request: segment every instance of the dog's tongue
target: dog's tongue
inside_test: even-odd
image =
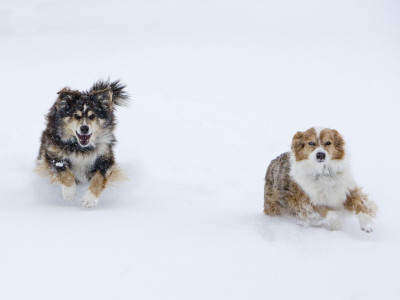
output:
[[[87,145],[89,142],[91,135],[79,135],[78,133],[79,140],[81,145]]]

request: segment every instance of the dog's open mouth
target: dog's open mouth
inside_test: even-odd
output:
[[[88,145],[90,140],[91,134],[87,134],[87,135],[84,134],[82,135],[76,132],[77,136],[78,136],[79,142],[82,146],[84,146]]]

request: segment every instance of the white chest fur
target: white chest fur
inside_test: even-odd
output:
[[[98,157],[106,153],[106,146],[101,144],[96,150],[90,153],[80,154],[81,153],[76,154],[72,154],[67,157],[71,162],[71,169],[73,173],[76,180],[82,183],[88,182],[87,176],[92,169]]]
[[[346,196],[351,190],[355,188],[355,184],[345,161],[331,161],[327,164],[317,164],[308,160],[296,162],[292,156],[291,163],[291,168],[290,175],[309,197],[312,204],[318,206],[325,206],[338,209],[343,208],[343,204],[346,200]]]
[[[84,183],[88,181],[87,175],[88,173],[92,168],[96,160],[97,156],[98,155],[91,154],[87,154],[83,155],[79,154],[74,154],[69,157],[69,159],[71,162],[71,168],[75,178],[78,181]]]

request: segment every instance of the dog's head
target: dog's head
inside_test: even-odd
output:
[[[98,91],[89,92],[83,92],[75,91],[65,88],[58,93],[59,96],[56,103],[56,109],[61,122],[60,134],[62,139],[66,141],[75,139],[81,147],[96,146],[96,142],[106,133],[109,133],[113,125],[113,112],[112,93],[110,88]]]
[[[343,159],[345,154],[344,145],[345,143],[341,135],[336,130],[324,128],[311,128],[303,132],[298,132],[294,135],[291,148],[296,161],[300,161],[307,160],[316,164],[327,164],[331,161]]]

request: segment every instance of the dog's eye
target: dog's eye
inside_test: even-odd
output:
[[[331,143],[332,142],[328,141],[324,144],[328,146],[329,145],[331,145]]]
[[[93,114],[88,117],[91,121],[92,120],[95,118],[95,115]]]
[[[307,143],[311,146],[315,146],[315,144],[316,143],[312,142]]]
[[[80,116],[76,114],[74,114],[74,118],[78,120],[81,119],[81,116]]]

